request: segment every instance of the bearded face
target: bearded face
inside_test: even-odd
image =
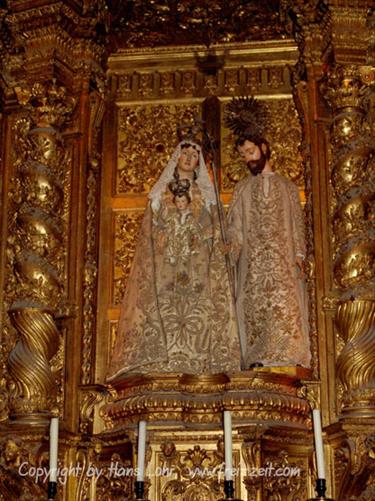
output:
[[[240,156],[246,163],[246,164],[253,175],[257,175],[261,173],[266,165],[267,157],[260,146],[249,140],[245,140],[243,144],[238,147],[238,149]]]
[[[266,156],[262,150],[261,148],[260,151],[260,155],[259,159],[255,160],[250,160],[246,163],[251,173],[255,176],[260,174],[263,170],[265,166],[266,160]]]

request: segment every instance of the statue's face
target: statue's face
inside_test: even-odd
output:
[[[249,140],[245,140],[244,144],[239,146],[238,149],[240,156],[246,163],[249,169],[253,175],[257,175],[261,173],[265,167],[266,161],[266,156],[262,149],[257,145]]]
[[[184,210],[188,207],[188,203],[189,203],[187,198],[185,195],[179,196],[177,195],[175,198],[175,204],[178,210]]]
[[[182,148],[180,156],[178,160],[178,169],[183,172],[193,172],[196,168],[199,162],[199,154],[197,150],[192,146]]]

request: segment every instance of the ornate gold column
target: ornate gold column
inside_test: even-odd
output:
[[[64,195],[63,188],[69,159],[65,153],[61,129],[74,108],[75,100],[68,96],[65,88],[52,84],[36,84],[31,87],[16,87],[15,91],[24,113],[15,124],[16,178],[14,182],[13,203],[14,217],[12,223],[9,251],[12,255],[11,264],[13,271],[14,300],[9,311],[13,325],[18,332],[18,341],[8,357],[9,372],[14,383],[10,397],[11,419],[41,420],[56,403],[57,386],[49,363],[58,350],[60,338],[55,319],[62,304],[66,271],[65,262],[67,227],[64,218]]]
[[[334,257],[334,279],[339,295],[339,302],[336,313],[336,322],[339,333],[345,344],[337,360],[336,371],[343,390],[342,405],[342,417],[366,417],[375,416],[375,267],[374,205],[375,193],[374,151],[370,138],[370,130],[366,110],[370,89],[363,77],[362,68],[354,65],[335,65],[329,72],[326,90],[326,96],[332,106],[333,114],[331,129],[332,161],[331,179],[332,185],[332,221]]]

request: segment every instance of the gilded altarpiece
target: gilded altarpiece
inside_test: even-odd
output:
[[[124,475],[124,469],[134,467],[138,420],[148,419],[147,481],[146,490],[149,500],[215,501],[222,496],[223,409],[231,409],[233,417],[234,466],[241,468],[235,482],[237,495],[244,500],[304,500],[312,496],[315,472],[309,403],[322,408],[329,495],[341,501],[374,500],[374,234],[374,14],[373,1],[322,0],[269,2],[184,1],[135,2],[131,16],[126,10],[128,2],[102,1],[9,0],[0,5],[1,93],[1,240],[0,299],[2,304],[0,366],[0,499],[38,499],[45,496],[46,481],[19,476],[20,464],[48,467],[48,427],[50,415],[59,408],[61,420],[59,465],[80,466],[58,490],[60,500],[125,500],[133,498],[133,476]],[[270,118],[267,130],[275,168],[297,183],[305,208],[308,252],[306,269],[309,287],[312,370],[288,369],[280,373],[264,369],[211,379],[158,375],[107,386],[105,376],[116,331],[121,299],[127,281],[148,192],[177,142],[176,125],[202,116],[220,146],[217,158],[220,169],[221,198],[226,206],[235,183],[246,173],[233,150],[233,138],[222,122],[223,108],[232,96],[253,94],[266,103]],[[300,471],[296,476],[259,475],[259,469],[270,466]],[[104,84],[104,67],[108,69],[108,81]]]

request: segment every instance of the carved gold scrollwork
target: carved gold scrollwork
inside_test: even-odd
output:
[[[35,475],[36,467],[41,465],[42,461],[42,454],[29,444],[18,438],[12,433],[2,438],[0,442],[0,499],[6,501],[16,499],[35,500],[45,498],[45,478],[42,474],[38,479]],[[20,470],[23,474],[26,470],[26,474],[20,476]]]
[[[257,499],[259,496],[260,491],[261,493],[262,481],[261,476],[257,475],[253,475],[252,472],[259,468],[261,465],[261,445],[260,440],[262,432],[258,433],[254,432],[254,439],[258,438],[258,440],[251,441],[249,440],[245,440],[242,445],[242,455],[244,459],[246,466],[247,474],[245,475],[243,480],[247,490],[249,499]],[[265,431],[265,428],[262,430]]]
[[[219,480],[219,473],[223,464],[224,457],[223,450],[223,441],[219,440],[216,451],[209,452],[197,445],[195,445],[184,454],[177,452],[176,448],[173,442],[166,442],[161,445],[162,454],[161,457],[161,462],[166,472],[167,470],[175,477],[163,483],[162,491],[162,499],[166,501],[193,501],[198,499],[201,501],[214,501],[223,496],[222,486]]]
[[[302,500],[307,499],[307,495],[306,480],[307,474],[302,462],[289,461],[288,453],[284,450],[279,451],[278,458],[272,458],[269,464],[274,468],[284,472],[284,475],[270,475],[264,477],[264,489],[265,499],[285,501]],[[266,464],[266,469],[268,464]]]
[[[375,490],[374,486],[375,468],[375,455],[374,453],[375,435],[367,433],[368,429],[363,428],[356,431],[349,428],[347,431],[347,438],[343,440],[335,452],[334,458],[335,462],[337,499],[343,499],[351,501],[365,501],[374,499]]]
[[[89,434],[94,432],[94,414],[95,408],[105,404],[109,404],[113,399],[115,394],[114,390],[105,387],[100,385],[89,385],[81,387],[80,398],[80,423],[79,428],[81,433]]]
[[[339,305],[336,316],[336,321],[341,335],[346,343],[337,361],[337,374],[347,393],[344,401],[346,404],[356,402],[359,407],[365,412],[368,405],[375,400],[373,393],[371,398],[371,390],[375,376],[375,301],[357,300],[352,301],[348,301]]]

